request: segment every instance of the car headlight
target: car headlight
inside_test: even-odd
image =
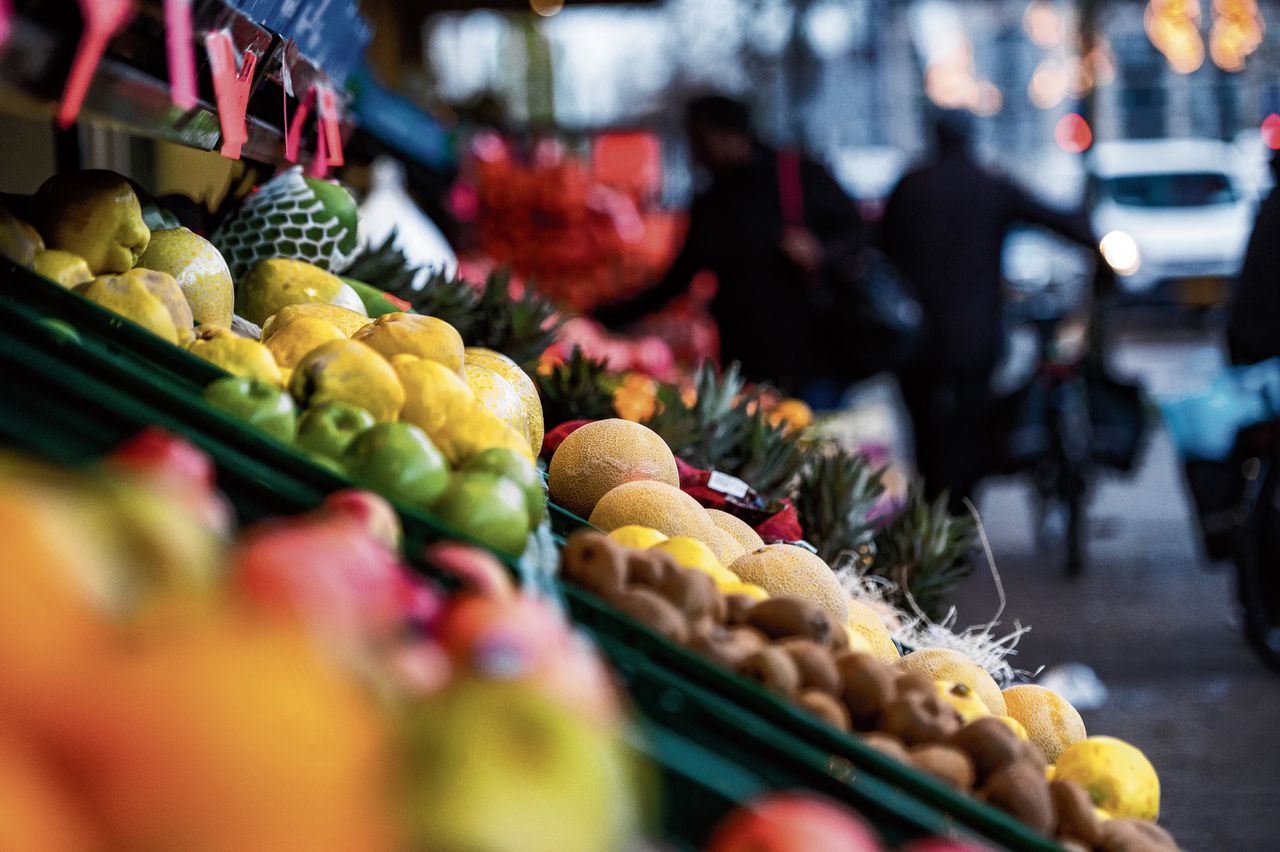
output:
[[[1118,274],[1122,276],[1130,276],[1137,272],[1140,266],[1140,253],[1136,242],[1127,232],[1116,230],[1105,235],[1100,242],[1099,249],[1108,265]]]

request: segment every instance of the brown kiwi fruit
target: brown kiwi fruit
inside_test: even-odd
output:
[[[1067,780],[1054,780],[1049,783],[1050,794],[1056,817],[1055,839],[1064,840],[1074,840],[1089,848],[1099,843],[1102,837],[1102,823],[1086,790],[1076,782]]]
[[[777,644],[791,655],[801,674],[802,688],[820,690],[834,696],[841,694],[841,678],[830,649],[807,639],[791,638]]]
[[[696,653],[732,670],[736,670],[747,657],[763,648],[767,640],[755,630],[745,627],[727,627],[711,624],[701,624],[690,638],[687,647]]]
[[[627,581],[627,557],[625,549],[607,536],[594,530],[584,530],[576,533],[567,540],[562,556],[563,573],[570,581],[592,593],[605,598],[611,598],[623,589]]]
[[[914,767],[943,781],[953,788],[962,792],[968,792],[973,788],[975,777],[974,768],[968,756],[960,750],[950,746],[939,744],[930,744],[912,748],[909,753],[909,761]]]
[[[657,588],[661,586],[669,573],[678,568],[669,555],[656,551],[629,551],[626,556],[626,564],[629,582],[633,584],[650,588]]]
[[[1172,837],[1163,829],[1153,823],[1131,818],[1115,818],[1102,822],[1100,842],[1094,847],[1097,852],[1176,852],[1178,847]]]
[[[849,637],[844,625],[823,608],[822,612],[829,625],[827,645],[836,654],[849,650]]]
[[[847,652],[836,657],[835,664],[842,683],[840,695],[850,714],[851,723],[856,730],[865,731],[875,730],[879,725],[884,710],[895,697],[894,679],[895,675],[891,668],[882,664],[869,654],[862,652]]]
[[[953,707],[936,695],[927,695],[917,692],[911,692],[887,704],[881,718],[882,730],[900,737],[909,746],[943,742],[960,728],[960,717]]]
[[[897,694],[901,696],[913,691],[918,691],[930,694],[936,692],[936,684],[932,677],[922,672],[916,671],[898,675],[895,683]]]
[[[725,623],[731,625],[738,625],[743,624],[750,609],[757,603],[757,599],[745,594],[732,594],[723,596],[725,607]]]
[[[872,732],[860,735],[861,740],[870,747],[903,763],[909,762],[909,754],[906,747],[900,739],[892,735],[880,732]]]
[[[995,772],[980,789],[980,796],[994,806],[1004,811],[1040,833],[1051,834],[1056,820],[1048,783],[1043,772],[1026,763],[1016,762]]]
[[[789,654],[781,649],[770,645],[766,645],[744,659],[737,668],[738,673],[787,698],[793,698],[800,689],[800,672]]]
[[[667,572],[654,590],[680,609],[692,623],[705,618],[714,619],[717,612],[717,606],[723,606],[720,593],[711,577],[707,574],[700,571],[676,568]]]
[[[1019,761],[1024,755],[1023,743],[1012,730],[997,717],[987,716],[975,720],[959,729],[948,740],[949,744],[964,751],[973,762],[979,784],[985,783],[988,777],[1007,766]]]
[[[798,700],[799,705],[839,730],[846,732],[850,730],[850,722],[848,712],[842,703],[827,691],[815,689],[809,689],[802,692]]]
[[[672,641],[682,644],[688,640],[689,624],[679,609],[656,593],[647,589],[632,587],[616,596],[613,601],[614,607]]]
[[[770,638],[779,639],[793,637],[807,638],[824,645],[829,644],[832,621],[818,604],[806,598],[795,596],[778,596],[757,602],[746,615],[745,623],[759,630]]]

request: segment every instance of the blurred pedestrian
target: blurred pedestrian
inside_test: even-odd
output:
[[[695,274],[705,269],[715,273],[719,286],[709,308],[719,327],[722,362],[739,361],[746,378],[770,381],[791,392],[806,395],[817,408],[834,405],[831,378],[837,367],[821,356],[822,335],[814,333],[813,289],[825,286],[824,273],[864,248],[868,237],[856,206],[823,166],[795,152],[771,150],[754,135],[747,106],[727,97],[714,95],[695,98],[686,107],[686,126],[693,158],[705,173],[705,187],[695,195],[689,213],[689,225],[683,248],[661,280],[635,297],[598,307],[593,315],[607,326],[620,327],[661,309],[686,290]]]
[[[914,434],[917,466],[930,496],[949,491],[953,510],[959,511],[983,474],[982,432],[989,398],[989,384],[1003,347],[1001,258],[1004,239],[1015,223],[1037,224],[1096,251],[1097,242],[1083,213],[1060,213],[1037,202],[1014,183],[979,166],[970,150],[972,121],[966,113],[946,112],[939,117],[934,127],[936,152],[932,161],[903,177],[889,198],[880,227],[879,245],[915,290],[924,316],[923,335],[912,363],[899,378]]]
[[[1269,163],[1276,185],[1259,207],[1230,309],[1227,331],[1229,354],[1234,364],[1252,364],[1280,355],[1280,152],[1276,152]]]

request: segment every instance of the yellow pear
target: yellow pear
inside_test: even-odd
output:
[[[305,303],[285,306],[270,317],[262,326],[262,340],[265,342],[293,322],[305,318],[319,319],[329,323],[349,338],[358,330],[369,323],[368,317],[361,313],[335,305],[320,303]]]
[[[177,344],[179,336],[171,314],[164,304],[150,292],[139,279],[120,276],[103,276],[77,286],[74,290],[87,299],[128,319],[168,341]]]
[[[471,412],[461,418],[449,420],[433,439],[453,468],[464,466],[470,459],[487,449],[498,447],[506,448],[518,453],[533,463],[534,459],[526,438],[496,418],[477,404]]]
[[[316,347],[294,366],[288,388],[300,405],[308,407],[330,401],[341,401],[367,410],[379,421],[396,420],[405,400],[405,391],[392,366],[372,348],[356,340],[334,340]]]
[[[33,223],[44,238],[46,247],[68,251],[84,258],[94,274],[122,273],[134,267],[150,241],[150,231],[143,220],[140,203],[130,183],[121,175],[107,170],[84,170],[52,176],[38,189],[31,202]]]
[[[188,351],[234,375],[257,379],[275,384],[283,384],[283,377],[271,353],[266,346],[254,340],[238,336],[228,329],[217,326],[203,326],[194,339],[187,347]]]
[[[420,427],[434,440],[448,423],[470,416],[477,406],[475,395],[462,379],[440,362],[405,354],[392,356],[390,362],[405,390],[405,402],[399,418]]]
[[[335,340],[346,340],[346,336],[334,325],[322,319],[304,317],[293,322],[266,339],[264,344],[280,367],[292,368],[307,354],[320,345]]]
[[[54,249],[46,249],[37,252],[31,267],[38,274],[68,289],[92,280],[94,276],[84,259],[70,252]]]
[[[391,312],[380,316],[356,333],[353,338],[369,345],[387,358],[397,354],[409,354],[440,362],[461,376],[464,360],[464,346],[460,334],[448,323],[435,317],[397,312]]]

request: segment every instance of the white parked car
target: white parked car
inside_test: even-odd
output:
[[[1219,303],[1226,297],[1229,284],[1239,270],[1253,221],[1256,199],[1245,161],[1235,146],[1219,141],[1182,139],[1100,143],[1094,148],[1089,190],[1093,225],[1100,237],[1103,255],[1117,272],[1122,291],[1201,306]]]

